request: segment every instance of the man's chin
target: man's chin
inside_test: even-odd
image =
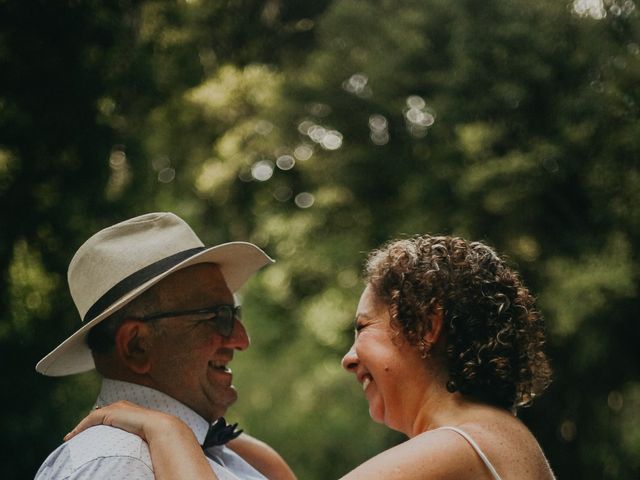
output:
[[[225,415],[228,408],[236,402],[238,398],[238,394],[234,386],[224,387],[224,392],[217,391],[215,397],[211,399],[209,413],[210,414],[204,417],[211,421],[215,421],[220,417]]]

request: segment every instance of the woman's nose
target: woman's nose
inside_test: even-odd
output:
[[[358,363],[358,359],[357,355],[355,351],[355,343],[344,356],[341,361],[342,367],[346,370],[350,372],[355,373],[355,369],[357,368]]]

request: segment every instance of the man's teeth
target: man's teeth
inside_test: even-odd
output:
[[[363,379],[362,386],[363,391],[367,389],[368,386],[371,382],[372,378],[368,376]]]
[[[232,371],[227,367],[228,366],[224,363],[211,362],[213,363],[211,364],[215,369],[224,371],[225,372],[229,373]]]

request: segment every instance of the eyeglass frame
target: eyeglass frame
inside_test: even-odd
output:
[[[238,305],[223,304],[199,309],[180,311],[161,312],[134,318],[137,320],[146,321],[154,321],[159,319],[202,314],[212,313],[216,316],[207,320],[213,320],[216,326],[216,329],[221,336],[226,339],[230,338],[233,334],[236,320],[241,320],[241,307]],[[218,314],[222,309],[231,312],[227,322],[221,325]]]

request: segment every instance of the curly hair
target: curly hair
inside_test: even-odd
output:
[[[516,272],[489,247],[479,242],[469,242],[459,237],[422,235],[407,239],[392,241],[369,254],[365,266],[365,279],[371,286],[377,297],[389,305],[393,328],[412,345],[423,346],[423,337],[431,328],[431,318],[438,308],[442,310],[446,345],[445,349],[449,378],[445,388],[452,393],[456,391],[488,403],[513,410],[531,403],[550,383],[551,369],[543,348],[545,337],[544,320],[535,306],[535,301]]]

